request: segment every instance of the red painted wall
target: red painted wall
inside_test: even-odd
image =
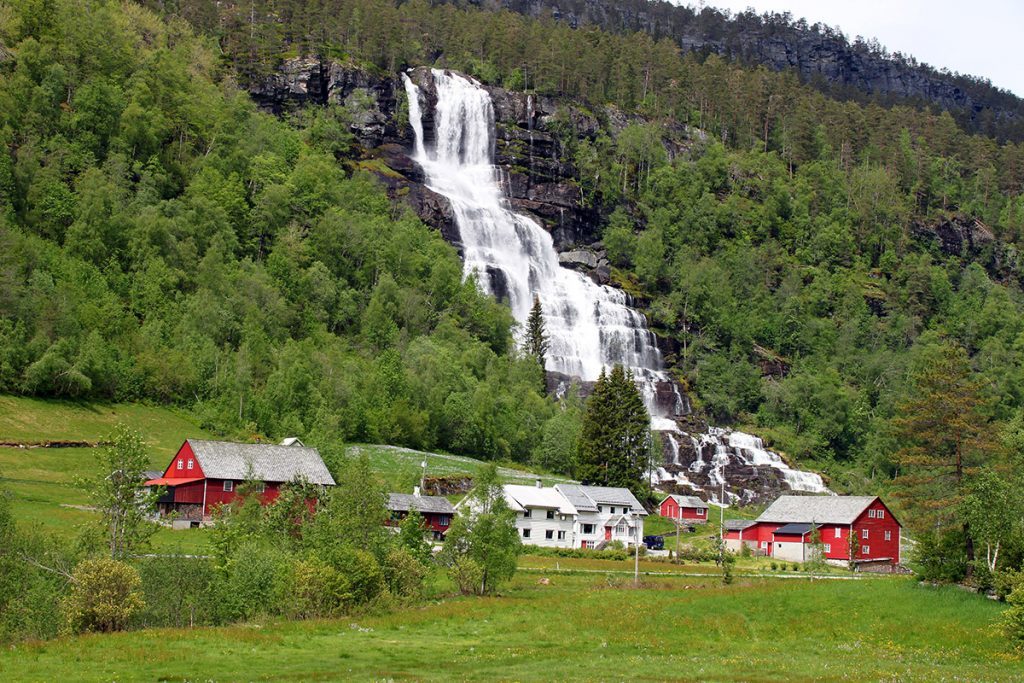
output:
[[[179,450],[170,463],[164,473],[164,478],[201,478],[205,476],[187,440]],[[190,461],[192,465],[192,469],[188,469]]]
[[[900,525],[886,506],[880,500],[876,501],[858,517],[853,526],[860,542],[861,547],[856,559],[892,558],[892,563],[898,563],[900,559]],[[881,513],[881,517],[873,517],[868,513],[873,510]],[[889,541],[884,538],[886,530],[890,535]],[[869,552],[865,552],[865,545],[869,548]]]

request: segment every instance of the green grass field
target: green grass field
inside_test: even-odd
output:
[[[961,590],[924,588],[905,578],[878,578],[858,581],[744,580],[724,588],[716,578],[646,577],[644,587],[635,590],[626,576],[523,572],[499,598],[438,597],[426,605],[332,621],[296,622],[261,620],[244,625],[188,631],[163,629],[112,635],[95,635],[38,644],[21,644],[0,653],[0,670],[6,680],[152,681],[331,680],[664,680],[721,681],[888,680],[911,681],[1021,681],[1024,663],[1009,656],[994,626],[1002,606]],[[550,577],[551,585],[540,585],[541,576]]]

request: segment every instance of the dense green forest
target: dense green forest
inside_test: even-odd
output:
[[[510,340],[511,314],[461,280],[461,264],[453,248],[408,213],[393,206],[371,178],[346,172],[333,155],[350,134],[329,111],[312,111],[292,125],[258,112],[207,43],[180,21],[165,22],[133,4],[60,2],[14,2],[0,12],[0,133],[6,153],[0,156],[0,391],[60,397],[173,402],[192,406],[208,426],[230,433],[280,435],[318,433],[333,440],[371,440],[502,457],[529,457],[554,406],[540,394],[537,363],[518,359]]]

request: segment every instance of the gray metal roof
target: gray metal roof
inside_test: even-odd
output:
[[[557,484],[554,488],[558,491],[575,507],[577,511],[595,512],[598,510],[597,505],[583,490],[582,486],[574,484]]]
[[[619,505],[627,506],[639,514],[646,515],[646,511],[628,488],[612,487],[588,486],[584,485],[579,487],[588,497],[598,504]]]
[[[801,536],[808,533],[811,529],[812,525],[808,523],[789,523],[775,530],[775,534],[795,535],[799,535]]]
[[[757,519],[763,522],[788,523],[797,522],[825,524],[851,524],[877,498],[873,496],[803,496],[783,495],[776,499]]]
[[[440,496],[427,496],[399,493],[389,493],[388,510],[407,512],[413,510],[421,513],[454,514],[454,508],[447,498]]]
[[[313,484],[333,486],[335,482],[316,449],[302,446],[286,446],[267,444],[248,444],[190,439],[187,440],[205,476],[214,479],[243,480],[251,478],[259,481],[272,482],[289,482],[300,477]]]
[[[727,530],[732,530],[737,531],[745,529],[756,524],[757,522],[753,520],[726,520],[723,527]]]
[[[707,508],[708,504],[698,497],[694,496],[685,496],[674,494],[670,494],[660,501],[663,503],[665,499],[672,498],[680,507],[693,508]]]

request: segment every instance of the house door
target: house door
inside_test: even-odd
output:
[[[612,536],[612,527],[606,525],[605,530],[605,539],[606,541],[610,541]]]

